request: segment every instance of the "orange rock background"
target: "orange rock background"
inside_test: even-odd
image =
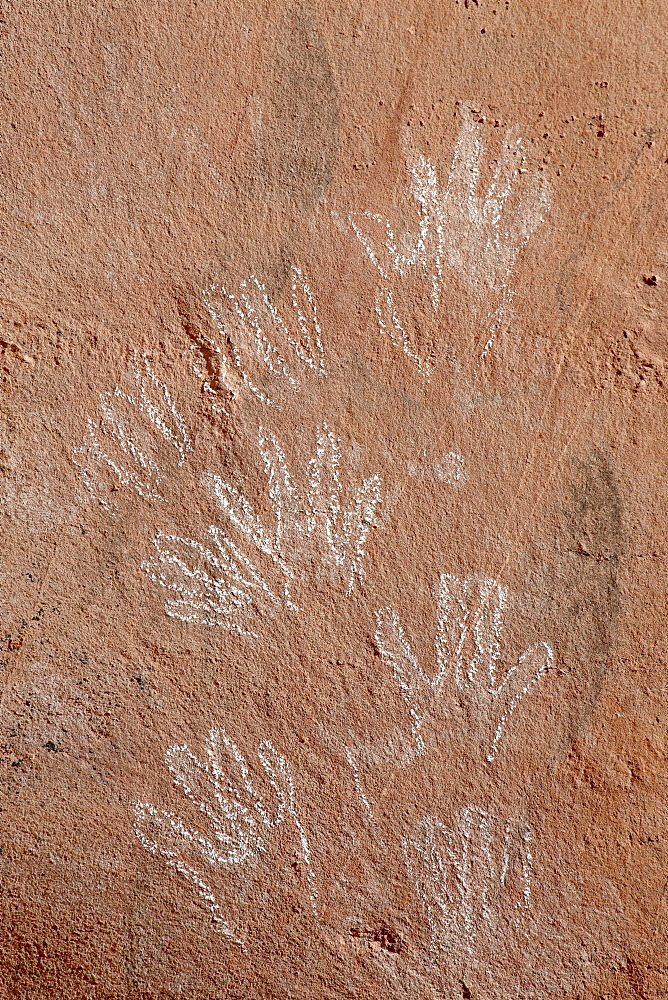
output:
[[[665,4],[452,0],[431,4],[13,3],[3,6],[0,290],[2,407],[0,454],[1,573],[0,997],[170,1000],[388,998],[658,998],[668,996],[666,756],[666,409],[668,273]]]

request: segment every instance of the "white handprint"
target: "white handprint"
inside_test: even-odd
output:
[[[208,905],[212,917],[213,929],[243,946],[242,942],[229,922],[223,917],[213,889],[193,863],[206,862],[213,872],[230,871],[231,867],[250,863],[265,851],[267,839],[275,828],[287,819],[291,819],[297,832],[301,855],[307,874],[308,894],[313,913],[317,917],[317,890],[313,873],[308,839],[296,811],[294,782],[289,765],[269,741],[263,741],[258,748],[257,756],[275,796],[275,803],[271,809],[257,792],[245,759],[224,729],[211,729],[208,738],[204,763],[195,757],[187,746],[172,746],[166,751],[165,762],[176,784],[201,814],[211,828],[212,836],[191,828],[178,816],[145,802],[135,804],[135,831],[143,847],[182,875]],[[233,767],[238,776],[236,785],[225,769],[225,765]]]
[[[506,318],[513,295],[507,284],[520,252],[545,217],[550,205],[550,187],[540,171],[527,176],[524,142],[517,128],[507,129],[503,151],[486,192],[478,194],[484,145],[480,127],[468,105],[461,105],[463,121],[454,152],[446,189],[441,190],[434,166],[423,155],[408,151],[406,157],[412,195],[419,208],[418,230],[396,236],[389,221],[373,212],[350,213],[349,222],[370,261],[385,282],[375,295],[379,329],[413,360],[423,378],[429,379],[435,363],[434,354],[422,355],[407,331],[406,310],[397,305],[397,298],[405,280],[426,284],[432,315],[436,315],[441,305],[444,266],[456,272],[468,286],[475,302],[489,295],[499,296],[496,307],[487,313],[490,337],[482,354],[486,353]]]
[[[447,714],[448,681],[454,682],[455,693],[466,713],[470,732],[485,753],[488,763],[494,760],[510,720],[519,703],[540,680],[553,662],[553,653],[548,643],[540,642],[523,653],[500,679],[497,675],[504,610],[508,591],[495,580],[470,578],[464,579],[441,573],[438,592],[438,620],[435,644],[436,670],[433,675],[426,674],[419,664],[404,633],[396,613],[391,607],[377,611],[376,643],[384,660],[391,666],[409,710],[412,722],[412,733],[419,753],[425,749],[421,731],[426,710]]]
[[[292,607],[285,582],[279,595],[275,594],[250,559],[218,527],[211,525],[209,532],[215,551],[194,540],[157,532],[152,542],[158,555],[142,562],[142,567],[152,580],[168,592],[165,604],[166,613],[171,617],[201,625],[216,626],[257,638],[257,634],[240,624],[239,619],[246,619],[251,613],[262,614],[283,606]],[[286,566],[286,578],[290,576]]]
[[[480,808],[469,806],[461,808],[452,831],[432,816],[427,816],[417,825],[414,837],[404,839],[402,843],[407,868],[427,917],[432,935],[432,949],[438,953],[446,950],[450,956],[463,948],[468,953],[473,952],[478,935],[519,923],[530,905],[533,862],[531,851],[532,831],[524,820],[510,819],[504,822]]]
[[[307,279],[298,267],[293,267],[291,273],[291,322],[286,322],[255,275],[241,282],[236,294],[229,293],[222,285],[212,285],[202,293],[205,304],[218,333],[218,338],[214,340],[202,333],[198,334],[199,348],[209,359],[210,371],[198,358],[195,370],[201,379],[215,410],[225,410],[224,391],[232,395],[245,389],[263,404],[276,405],[285,393],[297,392],[308,375],[327,376],[316,303]]]
[[[300,483],[290,470],[282,446],[274,434],[260,427],[258,446],[267,479],[267,488],[274,524],[266,528],[246,496],[219,476],[211,476],[215,496],[232,530],[241,540],[237,542],[215,525],[208,530],[217,550],[190,539],[158,533],[153,541],[158,556],[141,564],[154,581],[169,592],[165,608],[169,615],[201,624],[216,625],[250,635],[256,635],[244,622],[250,615],[262,616],[280,607],[298,611],[294,589],[319,575],[344,584],[348,594],[363,577],[364,547],[381,499],[379,476],[368,477],[355,489],[342,483],[340,443],[325,423],[317,430],[314,456],[308,462]]]
[[[328,426],[324,424],[317,430],[315,454],[308,462],[301,486],[290,470],[281,444],[272,432],[260,428],[258,444],[268,482],[268,491],[274,515],[274,525],[271,530],[264,527],[245,497],[218,476],[213,478],[215,494],[228,519],[248,537],[257,548],[271,557],[286,575],[296,576],[298,572],[309,573],[318,567],[343,580],[349,593],[357,582],[363,579],[364,546],[380,501],[380,479],[377,475],[364,480],[356,490],[349,486],[345,491],[340,474],[341,454],[340,443]]]
[[[145,356],[135,354],[135,364],[130,374],[135,386],[135,393],[124,392],[117,386],[113,393],[100,393],[101,417],[97,422],[89,418],[87,438],[81,448],[75,451],[74,461],[82,470],[82,478],[87,488],[113,516],[118,512],[118,506],[110,496],[122,486],[130,486],[143,500],[162,501],[161,484],[172,454],[177,467],[182,466],[192,447],[184,418],[178,411],[168,387],[156,377],[150,360]]]

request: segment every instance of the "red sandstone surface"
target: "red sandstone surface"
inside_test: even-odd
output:
[[[0,670],[0,998],[15,1000],[437,1000],[668,998],[666,704],[668,250],[665,3],[438,0],[434,3],[183,2],[15,2],[2,5],[0,329]]]

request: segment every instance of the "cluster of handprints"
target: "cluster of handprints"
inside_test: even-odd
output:
[[[214,412],[224,411],[240,393],[261,405],[264,417],[257,430],[257,451],[266,482],[268,517],[259,513],[241,489],[214,471],[205,477],[221,517],[197,538],[157,529],[140,565],[163,597],[166,614],[181,621],[235,632],[256,641],[269,614],[300,612],[299,595],[313,578],[325,579],[349,594],[363,579],[366,546],[382,503],[383,485],[379,475],[360,476],[333,428],[324,423],[283,442],[267,425],[274,410],[304,395],[312,381],[329,377],[317,304],[306,275],[293,267],[288,306],[281,311],[260,281],[251,275],[233,290],[214,284],[201,293],[212,327],[198,334],[194,368]],[[487,351],[510,301],[509,279],[520,252],[549,207],[548,187],[540,174],[526,174],[521,137],[511,128],[487,192],[478,193],[483,141],[472,111],[466,106],[446,188],[441,190],[435,168],[424,156],[409,152],[410,191],[418,206],[418,230],[397,237],[389,221],[372,212],[349,215],[350,229],[382,280],[374,303],[379,327],[428,379],[438,359],[420,353],[397,306],[403,281],[424,282],[433,314],[440,310],[445,267],[461,275],[477,298],[498,297]],[[408,717],[384,748],[373,747],[373,756],[404,762],[426,755],[425,719],[446,728],[454,705],[463,711],[473,744],[488,765],[497,758],[517,710],[547,672],[554,654],[545,641],[527,649],[507,671],[498,670],[507,588],[492,578],[459,578],[444,572],[438,582],[434,672],[420,666],[396,611],[389,606],[376,611],[375,643],[405,702]],[[291,827],[305,871],[305,890],[317,917],[318,882],[290,765],[267,739],[258,745],[256,774],[229,735],[221,728],[210,731],[202,760],[186,746],[171,746],[164,757],[166,766],[205,833],[176,814],[146,801],[135,804],[135,831],[143,847],[181,875],[209,907],[213,929],[244,946],[238,928],[220,908],[212,877],[256,865],[279,827]],[[483,925],[519,921],[530,905],[532,871],[531,830],[521,819],[497,817],[485,809],[467,805],[448,827],[434,816],[425,816],[402,844],[406,865],[430,925],[434,949],[473,948]],[[168,387],[157,377],[150,359],[137,355],[126,389],[101,394],[98,419],[89,419],[86,439],[75,455],[86,486],[112,516],[118,513],[118,491],[131,488],[144,501],[163,505],[170,472],[185,463],[192,448],[187,426]],[[372,819],[374,807],[359,775],[369,748],[359,741],[346,747],[363,811]],[[258,773],[267,791],[258,793]]]

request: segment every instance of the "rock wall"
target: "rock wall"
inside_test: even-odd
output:
[[[666,3],[491,0],[351,4],[124,0],[99,3],[6,0],[0,21],[2,63],[0,313],[0,764],[0,997],[15,1000],[456,1000],[668,998],[666,746],[666,443],[668,355],[668,147],[666,143]]]

